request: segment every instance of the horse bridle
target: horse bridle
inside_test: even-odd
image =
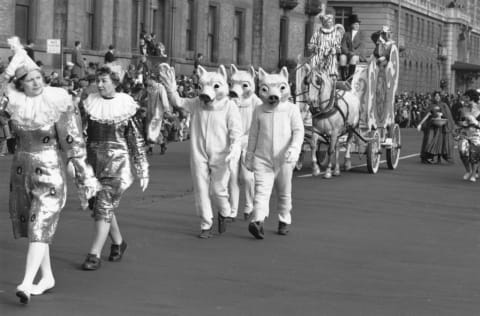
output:
[[[317,120],[329,118],[336,113],[339,112],[346,123],[348,118],[348,111],[346,116],[338,105],[338,97],[335,86],[336,82],[336,78],[334,78],[333,83],[332,90],[329,98],[325,100],[316,102],[315,106],[313,105],[310,106],[310,110],[312,114],[312,119],[317,119]],[[308,94],[311,84],[318,91],[318,95],[325,84],[325,80],[318,75],[315,76],[321,82],[313,82],[314,72],[313,70],[305,77],[304,82],[307,87],[307,92]],[[328,102],[328,103],[325,109],[320,109],[320,106]],[[343,94],[341,97],[343,100]]]

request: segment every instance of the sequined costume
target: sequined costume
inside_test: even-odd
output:
[[[80,188],[86,186],[95,187],[97,182],[94,176],[92,168],[86,164],[86,149],[81,127],[79,112],[72,104],[72,99],[65,90],[59,88],[45,87],[40,95],[33,97],[28,97],[23,93],[16,90],[13,86],[9,86],[7,93],[9,102],[2,110],[2,115],[10,116],[13,130],[16,136],[17,146],[11,167],[9,210],[15,238],[28,237],[31,242],[40,242],[51,243],[56,229],[60,213],[65,204],[67,191],[65,166],[60,152],[61,148],[74,167],[77,184]]]
[[[87,138],[87,148],[88,162],[93,166],[95,173],[103,188],[97,194],[93,206],[93,217],[97,220],[104,220],[111,223],[114,210],[118,207],[122,194],[133,183],[135,176],[132,172],[132,162],[137,178],[148,178],[148,163],[144,148],[145,142],[143,137],[140,119],[136,115],[139,106],[130,96],[124,93],[116,93],[113,98],[103,98],[98,92],[88,96],[84,103]]]
[[[314,54],[311,59],[310,64],[313,67],[317,67],[321,70],[326,71],[330,75],[337,75],[337,53],[339,53],[341,49],[341,43],[343,34],[338,27],[333,27],[330,29],[325,29],[321,27],[314,33],[309,43],[309,45],[314,49]]]

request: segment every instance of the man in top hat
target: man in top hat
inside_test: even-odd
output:
[[[322,3],[321,7],[321,11],[318,16],[321,22],[321,26],[315,31],[308,45],[309,50],[311,50],[313,54],[310,61],[310,65],[325,71],[332,76],[337,76],[337,56],[341,51],[341,42],[344,32],[342,25],[335,25],[335,14],[334,10],[330,8],[326,9],[325,3]]]
[[[357,15],[353,14],[355,15],[351,15],[349,19],[350,31],[345,33],[342,40],[341,47],[342,54],[340,56],[340,73],[342,80],[346,80],[351,78],[355,72],[356,66],[359,61],[364,61],[365,59],[362,55],[363,46],[364,38],[363,33],[360,29],[360,25],[361,21],[359,20]]]

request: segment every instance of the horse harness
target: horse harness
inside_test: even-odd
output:
[[[323,110],[320,109],[320,106],[315,107],[311,106],[310,111],[312,115],[312,119],[323,120],[321,119],[326,119],[330,117],[339,112],[345,124],[348,124],[349,109],[347,105],[347,113],[343,113],[345,112],[338,106],[338,100],[340,99],[347,103],[347,102],[344,98],[346,91],[343,90],[339,93],[335,87],[336,85],[336,79],[334,78],[333,86],[332,91],[328,100],[321,101],[319,105],[324,104],[322,103],[328,102],[327,107]]]

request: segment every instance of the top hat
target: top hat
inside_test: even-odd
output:
[[[350,25],[354,24],[355,23],[361,23],[361,21],[359,20],[357,15],[355,14],[354,14],[349,17],[349,21]]]

